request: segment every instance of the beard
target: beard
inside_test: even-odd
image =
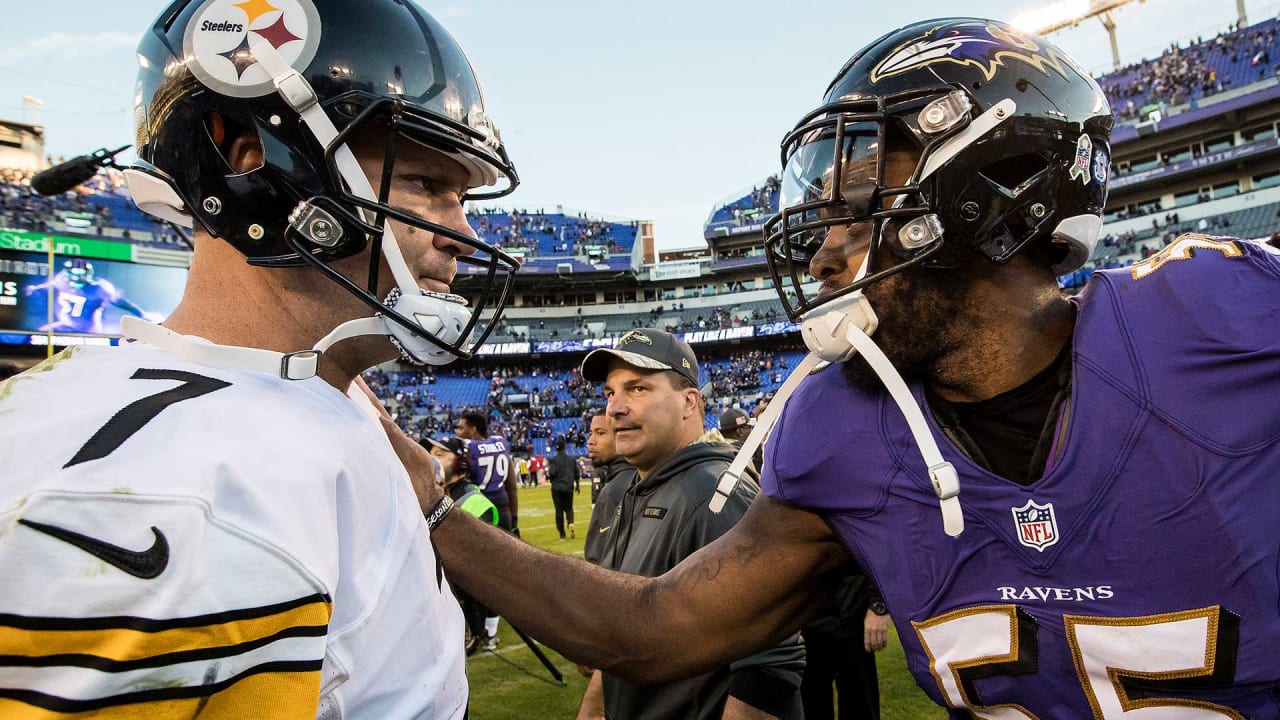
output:
[[[965,323],[973,277],[963,269],[929,269],[915,266],[866,288],[864,292],[879,319],[878,327],[872,337],[906,382],[925,380],[936,369],[941,360],[960,346],[960,336]],[[849,385],[863,391],[877,391],[884,387],[882,381],[863,356],[859,354],[841,365],[842,375]]]

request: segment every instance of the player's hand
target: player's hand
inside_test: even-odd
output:
[[[429,513],[437,505],[444,493],[442,482],[437,470],[440,466],[437,460],[420,445],[412,440],[388,417],[380,417],[381,425],[398,457],[408,473],[420,507],[424,514]]]
[[[578,664],[576,667],[577,671],[583,676],[587,678],[591,678],[595,671],[594,669],[584,665]]]
[[[886,647],[889,622],[889,615],[878,615],[868,609],[864,623],[864,647],[867,652],[876,652]]]

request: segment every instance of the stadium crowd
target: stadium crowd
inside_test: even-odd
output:
[[[1276,47],[1277,31],[1275,20],[1250,27],[1234,27],[1206,41],[1201,37],[1188,46],[1171,45],[1157,58],[1133,64],[1099,79],[1100,85],[1111,101],[1117,120],[1128,121],[1143,119],[1145,110],[1154,105],[1178,105],[1192,102],[1232,88],[1234,76],[1248,82],[1261,80],[1280,71],[1280,64],[1272,64],[1272,52]]]
[[[582,379],[577,365],[568,360],[554,360],[539,366],[481,363],[452,367],[438,375],[430,371],[409,371],[390,373],[377,368],[364,374],[365,381],[382,400],[398,424],[414,439],[450,435],[463,414],[478,411],[487,415],[493,433],[507,438],[515,454],[533,456],[539,447],[551,447],[563,440],[572,452],[583,453],[591,414],[603,404],[599,387]],[[735,406],[749,412],[776,389],[799,357],[799,345],[794,341],[759,350],[745,350],[722,355],[708,355],[703,364],[705,382],[712,386],[704,401],[704,410],[711,425],[725,408]],[[456,379],[485,379],[489,380],[484,404],[460,404],[440,401],[432,387]]]

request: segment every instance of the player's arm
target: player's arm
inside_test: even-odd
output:
[[[837,537],[818,515],[760,495],[737,526],[659,578],[648,578],[610,571],[572,557],[542,551],[457,512],[448,513],[431,537],[453,581],[516,625],[572,659],[638,683],[648,684],[696,675],[770,646],[798,630],[832,589],[832,573],[851,559]],[[432,510],[440,497],[423,449],[392,425],[383,425],[410,474],[424,510]]]
[[[511,522],[513,528],[519,528],[518,517],[518,483],[517,472],[513,457],[508,464],[507,476],[504,480],[504,488],[508,496],[508,500]]]
[[[577,720],[603,720],[605,713],[601,672],[597,671],[592,674],[581,702],[577,716]]]

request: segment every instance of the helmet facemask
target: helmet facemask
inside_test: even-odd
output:
[[[389,196],[398,156],[407,145],[419,144],[460,162],[472,177],[464,200],[493,198],[511,192],[517,179],[500,146],[491,151],[494,137],[457,123],[453,129],[459,136],[442,132],[435,126],[441,121],[399,100],[381,99],[369,104],[329,143],[324,152],[325,171],[339,192],[309,198],[292,214],[284,241],[296,254],[387,319],[391,339],[407,361],[419,364],[443,364],[457,357],[471,357],[494,328],[494,319],[480,326],[480,308],[496,307],[495,319],[506,304],[519,262],[512,256],[467,234],[391,204]],[[461,296],[419,289],[388,224],[388,220],[437,235],[467,247],[470,253],[455,257],[460,264],[479,269],[468,274],[480,276],[473,309],[468,310]],[[342,152],[367,133],[382,138],[381,170],[376,198],[355,192],[343,174]],[[352,240],[370,248],[368,274],[364,283],[345,276],[317,255],[317,248],[336,247]],[[379,288],[381,261],[385,259],[396,284],[385,298]],[[503,183],[494,189],[477,192],[485,181]]]
[[[945,87],[911,91],[873,100],[833,102],[806,116],[783,141],[780,213],[765,223],[766,255],[788,316],[799,320],[816,307],[860,290],[917,264],[939,266],[951,261],[943,251],[941,222],[932,199],[938,194],[931,159],[948,150],[949,144],[971,124],[971,106],[964,93]],[[842,226],[868,234],[867,261],[856,278],[842,288],[817,294],[807,279],[810,265],[833,227]],[[908,151],[917,160],[904,182],[893,183],[885,160],[897,150]]]
[[[140,161],[125,175],[142,210],[185,225],[198,225],[244,254],[247,263],[265,267],[312,266],[372,309],[372,316],[343,323],[313,347],[312,355],[346,338],[370,334],[388,335],[411,363],[441,364],[474,355],[507,301],[518,261],[496,247],[388,202],[389,183],[399,154],[416,143],[458,162],[469,174],[462,201],[491,199],[511,193],[519,182],[496,129],[484,111],[483,98],[470,64],[454,39],[420,7],[397,0],[297,0],[265,10],[226,0],[176,0],[139,45],[140,70],[135,102]],[[453,293],[422,291],[397,244],[392,225],[425,231],[466,249],[457,259],[481,280],[474,307]],[[261,166],[236,172],[226,161],[225,142],[242,134],[255,135],[264,157]],[[368,270],[339,261],[369,249]],[[238,21],[221,35],[208,28],[227,17]],[[362,144],[363,167],[350,149],[358,139]],[[395,289],[387,295],[386,269],[393,275]],[[488,325],[480,322],[481,311],[494,309]],[[293,380],[310,371],[280,373]],[[382,147],[370,150],[372,136]]]

